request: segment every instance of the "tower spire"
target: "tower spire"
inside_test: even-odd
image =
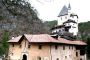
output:
[[[68,9],[69,10],[71,10],[71,6],[69,2]]]

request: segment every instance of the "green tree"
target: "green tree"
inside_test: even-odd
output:
[[[87,22],[79,23],[79,32],[81,36],[80,37],[81,39],[87,43],[87,55],[89,59],[87,60],[90,60],[89,56],[90,58],[90,21]]]
[[[52,20],[54,21],[45,21],[44,24],[45,24],[49,27],[51,28],[56,26],[54,25],[57,25],[57,20]]]
[[[8,42],[7,42],[9,37],[9,33],[6,31],[3,33],[2,40],[0,48],[0,54],[1,56],[5,54],[6,56],[8,52]]]

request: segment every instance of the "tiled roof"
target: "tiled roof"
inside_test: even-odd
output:
[[[19,42],[19,40],[20,40],[22,36],[17,36],[19,37],[16,37],[12,39],[11,39],[7,42]]]
[[[79,45],[88,45],[84,42],[80,41],[73,41],[74,44]]]
[[[59,42],[62,43],[68,44],[72,44],[72,41],[61,38],[58,38]]]
[[[61,11],[58,16],[58,17],[63,16],[68,14],[68,8],[64,5]]]
[[[47,34],[43,34],[33,35],[25,34],[25,36],[28,40],[30,42],[57,42],[59,41],[53,38],[49,35]]]
[[[24,34],[24,35],[29,42],[32,43],[60,43],[67,44],[80,45],[85,45],[87,44],[81,41],[73,41],[67,40],[63,38],[60,38],[60,37],[57,39],[54,38],[47,34],[40,34],[34,35],[28,34]],[[22,36],[19,36],[15,38],[8,41],[8,42],[12,42],[10,43],[15,42],[19,42],[19,40],[20,40]]]
[[[79,41],[75,41],[67,40],[62,38],[58,38],[58,40],[62,43],[68,44],[79,45],[88,45],[86,43],[78,40]]]

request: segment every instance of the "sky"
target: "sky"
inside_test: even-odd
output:
[[[90,21],[90,6],[89,8],[90,4],[90,0],[29,0],[30,3],[33,8],[34,6],[34,10],[35,8],[38,12],[38,15],[41,20],[42,18],[42,21],[48,21],[57,20],[58,17],[57,17],[61,10],[64,5],[68,6],[69,2],[70,3],[72,12],[75,13],[79,16],[79,20],[77,21],[81,22],[85,22]]]

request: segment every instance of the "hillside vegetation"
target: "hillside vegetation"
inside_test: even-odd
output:
[[[48,33],[47,27],[46,27],[38,17],[37,14],[37,10],[32,7],[31,7],[30,3],[29,3],[24,0],[0,0],[0,34],[1,36],[3,32],[1,31],[5,31],[4,30],[9,32],[10,34],[10,36],[16,36],[22,34],[28,33],[35,34],[44,33]]]
[[[87,54],[89,59],[87,60],[90,60],[90,21],[87,22],[79,23],[79,31],[81,35],[81,39],[86,42],[87,42]]]
[[[55,27],[57,24],[57,20],[52,20],[54,21],[45,21],[44,24],[45,24],[50,28]]]

